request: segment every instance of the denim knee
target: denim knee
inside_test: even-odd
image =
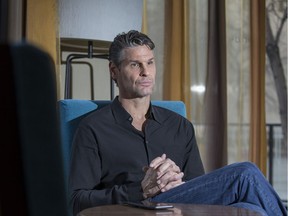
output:
[[[239,170],[241,173],[245,175],[246,174],[251,174],[256,175],[254,174],[259,174],[263,175],[261,171],[256,165],[257,164],[255,164],[251,162],[247,161],[245,162],[240,162],[235,164],[236,167],[235,168]]]

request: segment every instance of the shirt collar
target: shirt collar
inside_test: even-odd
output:
[[[131,122],[132,121],[132,117],[131,116],[123,107],[119,101],[118,96],[116,96],[113,101],[111,105],[112,109],[112,112],[117,122],[123,122],[127,121],[127,120]],[[150,105],[146,115],[147,117],[147,119],[151,119],[156,121],[160,123],[160,119],[162,119],[157,116],[157,112],[155,112],[155,110],[154,106],[153,106],[150,101]]]
[[[118,96],[116,96],[113,101],[111,105],[113,116],[114,114],[114,117],[118,123],[128,121],[126,120],[131,121],[132,119],[130,115],[122,106],[119,100],[118,101]]]

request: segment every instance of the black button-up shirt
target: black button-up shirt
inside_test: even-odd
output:
[[[200,175],[204,174],[204,170],[196,142],[194,130],[192,123],[185,118],[169,110],[156,106],[151,105],[146,117],[148,117],[145,127],[144,132],[135,129],[131,124],[133,119],[116,98],[110,105],[106,106],[101,109],[94,112],[82,120],[74,136],[71,159],[71,167],[69,181],[69,187],[71,191],[71,199],[75,214],[85,208],[101,205],[116,203],[120,203],[124,201],[137,201],[143,199],[141,186],[141,182],[144,176],[143,167],[148,165],[155,158],[160,156],[164,153],[179,166],[184,174],[183,180],[186,181]]]

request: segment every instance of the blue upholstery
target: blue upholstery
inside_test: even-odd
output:
[[[87,115],[94,110],[99,109],[112,102],[109,100],[96,100],[98,101],[86,100],[66,99],[58,101],[59,110],[60,118],[61,136],[62,142],[62,148],[64,160],[64,164],[66,179],[68,175],[69,165],[70,153],[73,135],[80,121],[83,117]],[[186,118],[186,109],[185,104],[181,101],[152,101],[152,104],[155,105],[166,108],[180,114]]]

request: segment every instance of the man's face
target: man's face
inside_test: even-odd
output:
[[[148,48],[149,47],[145,46],[140,46],[124,49],[122,53],[123,60],[121,62],[119,67],[113,66],[115,67],[110,67],[111,74],[113,79],[117,80],[117,84],[119,88],[119,95],[123,98],[139,98],[147,96],[152,94],[155,83],[156,68],[155,65],[154,55],[153,51]]]

